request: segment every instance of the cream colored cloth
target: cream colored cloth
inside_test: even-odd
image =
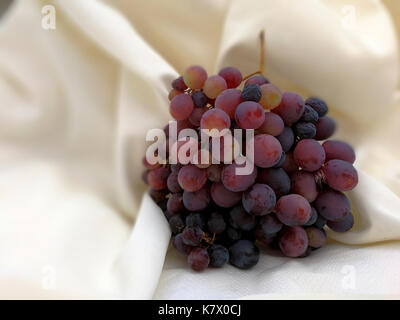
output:
[[[398,90],[399,62],[397,47],[400,18],[400,6],[397,0],[380,1],[376,0],[245,0],[239,1],[191,0],[75,0],[45,1],[17,1],[0,24],[0,296],[32,298],[194,298],[225,298],[400,297],[400,107]],[[168,248],[170,235],[168,226],[161,212],[144,193],[145,189],[140,178],[147,129],[164,126],[169,118],[167,95],[171,81],[190,64],[202,64],[211,75],[224,66],[235,65],[246,75],[258,68],[258,32],[266,29],[267,46],[266,71],[268,78],[283,90],[294,90],[305,96],[318,95],[326,99],[340,127],[336,136],[350,142],[356,147],[360,184],[350,195],[356,220],[355,228],[345,235],[329,232],[330,244],[305,259],[287,259],[270,252],[251,271],[241,271],[230,266],[198,273],[189,270],[183,256]],[[41,27],[42,9],[47,4],[56,8],[56,30],[46,30]]]

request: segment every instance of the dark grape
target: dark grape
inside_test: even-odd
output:
[[[200,213],[191,213],[186,217],[186,221],[185,222],[187,227],[197,227],[201,229],[204,229],[206,224],[204,216]]]
[[[297,137],[298,137],[301,139],[308,139],[313,138],[316,134],[316,129],[314,124],[307,122],[297,122],[294,127],[294,131]]]
[[[171,172],[171,173],[168,177],[167,182],[167,186],[170,192],[174,193],[178,193],[183,191],[178,182],[178,172],[174,171],[176,172]]]
[[[208,252],[210,259],[210,266],[215,267],[221,267],[227,263],[229,259],[229,253],[228,249],[221,245],[215,244],[217,245],[212,245],[209,249],[208,247]]]
[[[248,240],[239,240],[229,248],[230,259],[230,263],[234,266],[242,269],[246,269],[250,268],[258,263],[259,257],[259,249],[255,244]]]
[[[284,152],[283,151],[280,159],[272,168],[280,168],[284,163],[286,159],[286,153]]]
[[[311,172],[318,170],[322,166],[325,161],[325,152],[322,146],[316,141],[312,139],[305,139],[298,142],[294,150],[293,155],[296,162],[302,169]]]
[[[269,235],[278,233],[282,228],[283,224],[280,221],[274,214],[268,214],[270,215],[263,216],[259,221],[257,228],[261,229],[263,233]]]
[[[188,263],[191,268],[196,271],[201,271],[207,268],[209,264],[210,260],[207,250],[202,248],[194,248],[190,253],[188,256]]]
[[[221,178],[221,175],[223,167],[222,165],[214,164],[207,168],[207,179],[213,182],[220,182]]]
[[[326,155],[326,160],[328,161],[333,159],[337,159],[341,160],[346,161],[352,164],[355,162],[355,157],[356,159],[355,153],[353,149],[350,145],[345,142],[337,140],[328,140],[330,141],[325,141],[322,145],[325,151]]]
[[[307,200],[303,197],[299,195],[295,194],[290,194],[281,197],[278,201],[276,207],[276,214],[278,219],[283,223],[288,226],[299,226],[303,225],[310,219],[311,215],[311,207]]]
[[[185,210],[182,199],[182,194],[178,193],[175,193],[170,196],[167,203],[167,209],[169,213],[174,214],[181,213]]]
[[[243,101],[250,101],[259,102],[261,98],[261,94],[262,95],[260,86],[256,84],[248,84],[243,90],[241,94],[241,97]]]
[[[181,232],[184,229],[185,225],[180,215],[173,215],[169,220],[170,229],[174,235]]]
[[[206,208],[210,202],[211,198],[210,197],[210,192],[208,186],[206,186],[201,189],[197,191],[192,192],[184,191],[183,196],[183,203],[186,209],[190,211],[201,211],[205,209],[207,209]]]
[[[154,202],[158,203],[164,200],[165,200],[166,197],[168,193],[168,190],[165,189],[159,190],[150,189],[149,193],[150,197],[154,200]]]
[[[233,192],[225,188],[223,184],[220,182],[216,183],[213,183],[212,187],[211,188],[211,196],[214,202],[219,206],[225,208],[229,208],[235,205],[241,200],[242,196],[243,195],[239,192]]]
[[[168,168],[164,167],[160,167],[158,168],[150,171],[147,176],[147,180],[150,187],[155,190],[161,190],[166,188],[167,186],[167,180],[170,173]]]
[[[328,221],[327,224],[329,228],[336,232],[346,232],[350,230],[353,227],[354,223],[354,218],[351,212],[348,212],[341,220],[337,221]]]
[[[306,201],[312,202],[315,200],[318,194],[317,186],[313,174],[305,171],[299,171],[291,174],[291,192],[302,196],[308,200]]]
[[[311,207],[311,216],[309,220],[303,225],[306,226],[310,226],[314,225],[317,221],[318,217],[318,214],[316,210],[312,205]],[[323,227],[322,225],[321,229]],[[326,221],[324,224],[325,225]]]
[[[208,100],[205,94],[201,91],[196,91],[192,93],[192,96],[191,96],[195,107],[200,108],[205,107],[207,104]]]
[[[314,125],[318,121],[319,117],[318,113],[311,107],[308,105],[306,105],[302,117],[301,116],[300,121],[313,123]]]
[[[335,160],[337,159],[328,161],[324,166],[322,170],[325,176],[327,184],[333,189],[340,191],[348,191],[353,189],[357,185],[358,181],[358,175],[356,170],[351,163],[341,160]]]
[[[276,108],[272,109],[272,112],[277,113],[283,120],[286,126],[290,126],[299,120],[303,114],[305,106],[303,99],[298,94],[291,92],[283,92],[281,103]]]
[[[329,190],[319,194],[317,198],[314,203],[314,205],[319,214],[328,220],[333,221],[339,221],[345,217],[350,211],[350,202],[348,198],[341,192],[333,190]]]
[[[322,247],[326,242],[326,235],[325,230],[314,227],[309,227],[305,229],[307,234],[308,241],[308,245],[314,249]]]
[[[188,88],[187,87],[183,80],[183,77],[181,76],[176,79],[172,81],[172,86],[175,90],[183,92],[184,91]]]
[[[318,214],[317,220],[315,222],[313,226],[317,227],[317,228],[321,229],[326,225],[327,221],[322,215]]]
[[[284,195],[289,194],[291,186],[290,178],[284,170],[280,168],[269,168],[267,169],[260,169],[257,178],[257,182],[260,183],[265,184],[269,186],[273,189],[275,193],[277,198],[279,198]]]
[[[261,216],[265,215],[269,213],[274,209],[276,202],[276,196],[272,188],[265,184],[255,184],[248,189],[248,190],[243,193],[242,201],[243,207],[247,212],[257,216]]]
[[[179,170],[178,177],[178,182],[182,189],[186,191],[193,192],[200,190],[205,184],[207,180],[207,177],[205,169],[201,169],[193,165],[188,165],[183,167]]]
[[[324,100],[321,99],[316,97],[309,97],[305,102],[305,104],[309,106],[315,110],[318,113],[319,117],[322,117],[326,115],[328,111],[328,109],[327,105]]]
[[[253,229],[256,225],[257,223],[256,217],[246,212],[244,208],[240,205],[238,205],[230,210],[229,214],[230,218],[230,223],[235,229],[239,229],[245,231],[249,231]]]
[[[237,68],[231,67],[226,67],[222,69],[221,69],[218,75],[225,79],[228,88],[235,88],[239,86],[241,84],[242,80],[242,76],[240,72]]]
[[[203,230],[198,227],[185,227],[182,233],[182,237],[183,241],[186,245],[194,246],[198,246],[200,244],[203,237]]]
[[[287,174],[291,174],[297,171],[299,168],[295,160],[294,159],[293,153],[286,153],[285,161],[284,162],[281,167]]]
[[[284,255],[291,257],[299,257],[303,255],[306,251],[308,247],[308,240],[306,231],[301,227],[285,227],[282,231],[279,237],[279,246]]]
[[[216,234],[220,234],[224,232],[226,228],[226,224],[224,218],[222,214],[218,212],[212,212],[209,217],[207,223],[207,224],[209,231]]]
[[[206,113],[209,109],[206,107],[202,107],[200,108],[196,108],[194,109],[189,117],[189,122],[193,125],[197,127],[199,127],[201,122],[201,120],[205,112]]]
[[[316,134],[314,138],[314,139],[319,140],[324,140],[329,138],[333,135],[336,130],[336,124],[333,119],[327,116],[319,118],[319,119],[316,124]]]
[[[276,137],[280,143],[284,152],[288,152],[294,144],[295,138],[293,131],[290,127],[284,127],[284,128],[281,134],[277,136]]]
[[[188,255],[194,247],[187,245],[183,242],[183,237],[182,233],[180,233],[176,235],[173,240],[173,245],[177,250],[179,252],[183,254]]]
[[[180,172],[179,171],[183,166],[182,164],[178,163],[176,164],[171,164],[170,169],[171,167],[171,172],[176,173]]]
[[[236,163],[232,163],[232,164],[225,166],[222,171],[221,180],[224,186],[229,190],[235,192],[239,192],[244,191],[250,187],[255,182],[257,175],[257,170],[255,166],[251,173],[247,175],[238,175],[235,169],[243,167],[246,165],[239,165]]]

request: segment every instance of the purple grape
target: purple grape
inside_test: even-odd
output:
[[[281,117],[278,115],[272,112],[266,112],[265,115],[265,119],[263,123],[259,129],[257,130],[261,133],[269,134],[273,136],[279,136],[284,130],[284,123]]]
[[[175,193],[170,196],[167,202],[167,209],[170,214],[175,214],[182,213],[185,209],[182,199],[182,194],[178,193]]]
[[[265,184],[271,187],[275,193],[277,198],[279,198],[284,195],[288,194],[290,192],[291,184],[289,177],[283,169],[279,168],[270,168],[264,169],[259,170],[257,178],[257,182],[260,183]]]
[[[322,229],[326,225],[327,221],[322,215],[318,214],[318,215],[317,219],[313,225],[314,226],[317,228]]]
[[[171,173],[168,177],[167,182],[167,186],[170,192],[175,193],[179,193],[183,191],[178,182],[178,172],[171,172]]]
[[[302,116],[300,119],[300,121],[313,123],[314,125],[318,121],[319,117],[318,113],[311,107],[310,106],[306,104],[303,115]]]
[[[268,79],[260,75],[257,75],[252,77],[248,79],[247,79],[244,85],[244,87],[251,84],[256,84],[260,86],[264,84],[269,83]]]
[[[165,199],[168,193],[168,190],[165,189],[159,190],[150,189],[149,193],[150,197],[155,201],[153,202],[159,203]]]
[[[219,182],[217,183],[213,183],[211,187],[211,196],[214,202],[219,206],[225,208],[229,208],[237,204],[242,198],[242,193],[238,192],[233,192],[225,188],[223,184]]]
[[[279,246],[283,254],[289,257],[299,257],[303,255],[306,251],[308,247],[308,240],[306,231],[301,227],[285,227],[279,236]]]
[[[183,241],[183,237],[182,233],[180,233],[176,235],[173,240],[173,245],[177,250],[179,252],[183,254],[188,255],[194,247],[186,245]]]
[[[203,116],[209,109],[206,107],[199,107],[194,109],[189,118],[190,123],[195,126],[198,127],[200,126],[201,120]]]
[[[305,229],[307,234],[308,241],[308,245],[312,248],[316,249],[322,247],[326,242],[326,235],[325,230],[314,227],[309,227]]]
[[[233,192],[239,192],[247,190],[250,186],[254,184],[257,176],[257,170],[255,166],[251,173],[247,175],[239,175],[236,173],[236,169],[245,167],[245,163],[240,165],[236,163],[231,163],[233,164],[228,165],[223,168],[221,176],[221,180],[224,186],[229,190]]]
[[[341,192],[333,190],[329,190],[319,194],[317,198],[314,203],[314,205],[319,214],[328,220],[333,221],[339,221],[343,219],[350,211],[350,202],[348,198]]]
[[[330,141],[325,141],[322,145],[325,151],[326,155],[326,160],[328,161],[333,159],[337,159],[341,160],[346,161],[352,164],[355,162],[355,157],[356,159],[355,153],[353,149],[350,145],[345,142],[337,140],[328,140]]]
[[[285,152],[284,153],[283,151],[280,159],[277,164],[276,164],[271,168],[280,168],[284,163],[286,159],[286,155]]]
[[[211,200],[210,193],[208,186],[206,186],[201,189],[197,191],[193,192],[184,191],[183,196],[183,203],[186,209],[190,211],[201,211],[207,208],[207,207]]]
[[[286,153],[286,157],[284,162],[281,167],[287,174],[291,174],[299,170],[299,168],[295,160],[294,159],[293,153]]]
[[[192,112],[194,107],[193,101],[192,100],[190,96],[186,94],[179,94],[172,99],[170,103],[170,112],[174,119],[179,120],[184,120],[188,118]]]
[[[262,95],[260,86],[256,84],[248,84],[243,90],[241,94],[241,97],[243,101],[250,101],[259,102],[261,98],[261,94]]]
[[[215,107],[224,111],[228,114],[231,119],[234,119],[235,115],[236,109],[241,102],[243,102],[242,98],[241,97],[241,91],[237,89],[228,89],[226,90],[225,90],[219,94],[215,101]]]
[[[292,147],[294,143],[295,139],[295,137],[293,131],[290,127],[284,127],[284,128],[281,134],[277,136],[276,137],[280,143],[284,152],[288,152]]]
[[[240,240],[242,237],[242,231],[238,229],[236,229],[232,227],[228,226],[225,233],[226,237],[229,242],[234,242]]]
[[[182,189],[186,191],[193,192],[200,190],[205,184],[207,180],[207,177],[205,169],[201,169],[193,165],[188,165],[183,167],[179,170],[178,177],[178,182]]]
[[[178,171],[185,165],[183,165],[179,163],[175,164],[171,164],[170,169],[171,167],[171,172],[176,173],[180,172]]]
[[[299,139],[309,139],[313,138],[316,134],[316,129],[314,124],[307,122],[299,122],[294,125],[294,131],[297,137],[299,137]]]
[[[270,215],[262,216],[258,224],[257,229],[261,230],[263,234],[267,235],[276,234],[282,229],[283,225],[277,218],[274,214],[268,214]]]
[[[314,225],[317,221],[318,217],[318,214],[316,210],[312,205],[311,207],[311,216],[309,220],[303,225],[306,226],[310,226]],[[321,229],[323,227],[322,225]],[[324,224],[325,225],[326,221]]]
[[[322,117],[326,115],[328,111],[328,109],[327,105],[324,100],[321,99],[316,97],[309,97],[305,102],[305,104],[309,106],[315,110],[318,114],[319,117]]]
[[[201,229],[204,229],[205,225],[205,219],[203,215],[199,213],[190,213],[186,218],[185,222],[187,227],[197,227]]]
[[[255,239],[265,246],[268,246],[272,244],[277,238],[277,233],[267,234],[266,234],[258,227],[257,226],[254,230],[254,233]]]
[[[257,103],[253,101],[246,101],[239,104],[235,112],[235,119],[240,128],[245,129],[258,129],[263,123],[265,119],[265,113],[261,106]]]
[[[215,267],[221,267],[227,263],[229,259],[229,253],[228,249],[221,245],[215,244],[208,249],[208,253],[210,258],[210,266]]]
[[[257,216],[261,216],[265,215],[269,213],[274,209],[276,202],[276,197],[274,192],[272,188],[265,184],[255,184],[248,189],[248,190],[243,193],[242,200],[243,207],[247,212]]]
[[[300,95],[292,92],[283,92],[282,99],[280,105],[272,110],[272,112],[277,113],[283,120],[286,126],[291,126],[300,119],[303,114],[305,106],[304,102]]]
[[[328,221],[327,224],[329,228],[336,232],[346,232],[350,230],[353,227],[354,223],[354,218],[351,212],[348,212],[341,220],[334,222],[336,221]]]
[[[232,265],[241,269],[248,269],[257,264],[259,259],[259,249],[255,244],[248,240],[239,240],[229,248],[230,262]]]
[[[212,212],[209,217],[207,223],[207,224],[209,231],[216,234],[220,234],[224,232],[226,228],[226,224],[224,218],[222,214],[218,212]]]
[[[331,160],[324,164],[323,169],[322,169],[325,176],[327,184],[333,189],[340,191],[348,191],[353,189],[357,185],[358,181],[358,175],[356,170],[351,163],[342,160],[338,160],[334,159],[336,160]]]
[[[230,218],[230,223],[233,228],[245,231],[249,231],[253,229],[256,225],[257,223],[256,217],[246,212],[244,208],[240,205],[238,205],[230,210],[229,214]]]
[[[176,79],[172,81],[172,88],[178,91],[184,92],[187,88],[186,84],[184,83],[182,75]]]
[[[188,264],[193,270],[197,271],[201,271],[207,268],[209,264],[210,260],[207,250],[202,248],[194,248],[190,253],[188,256]]]
[[[278,201],[276,207],[276,214],[278,219],[283,223],[288,226],[299,226],[303,225],[310,219],[311,215],[311,207],[307,200],[303,197],[299,195],[295,194],[290,194],[281,197]]]
[[[201,91],[196,91],[192,93],[192,98],[194,105],[196,108],[200,108],[205,107],[208,101],[208,100],[205,94]]]
[[[320,117],[315,126],[316,126],[316,134],[314,138],[314,139],[319,140],[325,140],[329,138],[333,135],[336,130],[336,124],[334,120],[327,116],[323,116],[325,117]]]
[[[253,144],[254,142],[254,162],[258,167],[267,168],[271,167],[277,164],[281,158],[282,152],[282,148],[280,142],[274,137],[270,135],[264,134],[259,134],[254,137]]]
[[[312,172],[318,170],[324,164],[325,160],[325,152],[322,146],[316,141],[312,139],[305,139],[298,142],[294,150],[293,155],[296,162],[301,168],[307,171]]]
[[[228,88],[235,88],[239,86],[241,84],[242,80],[242,76],[240,72],[237,68],[231,67],[226,67],[222,69],[221,69],[218,75],[225,79]]]
[[[168,168],[162,167],[158,168],[150,171],[147,176],[147,180],[149,184],[150,187],[155,190],[161,190],[166,188],[167,186],[167,180],[170,173]]]
[[[317,186],[313,174],[305,171],[299,171],[291,174],[291,192],[302,196],[307,199],[308,202],[312,202],[317,198],[318,194]]]
[[[182,237],[183,241],[186,245],[195,246],[201,245],[199,244],[201,243],[203,236],[203,230],[198,227],[185,227],[185,228],[182,233]]]
[[[171,231],[174,235],[181,232],[181,230],[183,230],[185,226],[181,216],[179,215],[174,215],[169,219],[169,223]]]

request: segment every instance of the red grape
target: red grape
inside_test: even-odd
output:
[[[201,89],[203,86],[207,78],[207,72],[200,66],[198,66],[194,65],[196,66],[191,66],[186,69],[183,75],[183,79],[185,83],[189,88],[196,89]]]
[[[313,174],[305,171],[299,171],[291,174],[291,192],[302,196],[308,200],[306,201],[312,202],[315,200],[318,194],[317,186]]]
[[[193,110],[194,106],[193,102],[190,96],[186,94],[181,94],[176,96],[172,99],[172,100],[170,104],[170,112],[173,117],[177,120],[184,120],[188,118],[191,114]]]
[[[150,187],[155,190],[161,190],[166,188],[167,186],[167,181],[169,174],[169,169],[164,167],[161,167],[150,171],[148,175],[147,176],[147,180],[149,184]]]
[[[246,269],[250,268],[255,265],[256,265],[259,259],[259,249],[255,244],[248,240],[239,240],[229,248],[230,258],[230,263],[235,266],[241,269]]]
[[[170,192],[171,191],[173,193],[178,193],[183,191],[178,182],[178,172],[171,172],[171,173],[168,177],[167,182],[167,186]]]
[[[285,227],[280,235],[279,240],[279,246],[284,255],[291,257],[299,257],[303,255],[306,251],[308,246],[308,240],[306,231],[301,227]]]
[[[244,209],[248,212],[254,215],[261,216],[265,215],[269,213],[274,209],[276,202],[276,196],[272,188],[265,184],[255,184],[248,189],[248,190],[243,193],[242,202]]]
[[[276,113],[281,116],[281,117],[285,123],[285,125],[290,126],[299,120],[303,114],[305,106],[304,102],[300,95],[292,92],[283,92],[281,103],[277,107],[272,110],[272,112]]]
[[[281,167],[286,173],[291,174],[297,171],[299,168],[294,158],[293,153],[286,153],[286,157],[284,162]]]
[[[284,152],[288,152],[292,147],[295,141],[295,137],[293,131],[290,127],[284,127],[284,128],[281,134],[276,137],[280,143]]]
[[[227,89],[227,84],[225,80],[225,79],[218,75],[216,75],[208,77],[204,84],[203,91],[205,95],[209,98],[214,99],[223,91]]]
[[[208,134],[211,136],[218,136],[222,133],[220,132],[225,129],[229,129],[231,124],[230,119],[227,113],[226,114],[223,110],[214,108],[215,109],[211,109],[204,113],[201,119],[200,124],[201,129],[212,130],[214,129],[219,130],[215,133],[211,132]]]
[[[237,168],[241,168],[244,167],[244,163],[240,165],[235,162],[231,164],[224,167],[222,171],[221,180],[224,185],[227,189],[231,191],[236,192],[244,191],[254,184],[257,176],[257,170],[255,166],[253,168],[250,174],[246,175],[238,175],[236,172]]]
[[[179,184],[183,190],[191,192],[194,192],[200,190],[205,184],[207,180],[207,177],[205,169],[201,169],[193,165],[187,165],[180,169],[179,173],[178,174],[178,180]]]
[[[207,207],[210,202],[210,193],[209,188],[206,186],[197,191],[193,192],[184,191],[183,196],[183,203],[186,209],[190,211],[201,211],[207,208]]]
[[[284,195],[288,194],[290,192],[291,184],[290,178],[284,170],[280,168],[268,168],[266,169],[262,169],[258,171],[257,180],[258,184],[259,183],[265,184],[269,186],[273,189],[275,193],[277,198],[279,198]]]
[[[194,248],[192,250],[188,256],[188,264],[193,270],[197,271],[201,271],[207,268],[210,262],[209,256],[206,249],[200,248]]]
[[[226,227],[226,224],[224,218],[222,214],[218,212],[212,212],[209,217],[207,223],[207,224],[209,231],[216,234],[220,234],[225,231]]]
[[[185,84],[182,76],[181,76],[176,79],[172,81],[172,85],[173,89],[177,90],[182,92],[186,90],[187,88],[186,84]]]
[[[264,84],[269,83],[269,81],[264,77],[260,75],[257,75],[252,77],[248,79],[247,79],[244,85],[244,87],[245,87],[250,84],[256,84],[260,86]]]
[[[175,214],[182,213],[184,210],[185,209],[182,201],[182,194],[178,193],[173,193],[169,198],[167,204],[167,209],[170,214]]]
[[[228,88],[235,88],[239,86],[241,84],[242,80],[242,76],[240,72],[237,68],[231,67],[226,67],[222,69],[221,69],[218,75],[225,79]]]
[[[239,229],[245,231],[249,231],[253,229],[256,225],[257,221],[255,216],[246,212],[244,208],[240,205],[238,205],[230,210],[229,214],[230,220],[230,225],[236,229]]]
[[[236,89],[229,89],[222,91],[218,96],[215,101],[215,107],[224,111],[228,114],[231,119],[234,119],[237,106],[242,102],[241,93],[241,91]]]
[[[174,100],[172,99],[178,95],[183,94],[183,92],[173,89],[169,92],[169,93],[168,97],[169,101]]]
[[[330,141],[325,141],[322,145],[325,151],[326,155],[326,160],[328,161],[333,159],[337,159],[341,160],[346,161],[352,164],[355,162],[355,153],[353,149],[350,145],[345,142],[337,140],[328,140]]]
[[[305,139],[298,142],[294,150],[293,155],[296,162],[301,168],[307,171],[312,172],[318,170],[324,164],[325,160],[325,152],[322,146],[316,141],[312,139]]]
[[[207,112],[209,109],[206,107],[197,107],[199,108],[194,108],[189,118],[190,123],[197,127],[199,127],[203,114]]]
[[[323,116],[325,117],[320,117],[316,124],[315,123],[316,130],[316,134],[314,138],[314,139],[319,140],[323,140],[327,139],[333,135],[336,130],[336,125],[334,121],[334,120],[327,116]]]
[[[179,252],[183,254],[188,255],[191,251],[193,248],[192,246],[186,245],[183,241],[182,233],[180,233],[175,236],[173,240],[173,245],[177,250]]]
[[[274,113],[270,112],[266,112],[265,115],[265,119],[260,128],[259,126],[258,132],[272,135],[273,136],[279,136],[284,130],[284,123],[282,119],[280,116]]]
[[[288,226],[299,226],[303,225],[310,219],[311,215],[311,207],[307,200],[303,197],[299,195],[295,194],[290,194],[281,197],[278,201],[276,205],[276,214],[278,219],[283,223]]]
[[[233,192],[225,188],[223,184],[219,182],[215,183],[213,183],[211,189],[211,196],[214,202],[219,206],[223,208],[229,208],[235,205],[241,200],[242,196],[243,195],[239,192]]]
[[[358,181],[358,175],[356,170],[351,163],[341,160],[331,160],[324,164],[322,171],[325,175],[327,184],[333,189],[340,191],[348,191],[353,189],[357,185]]]
[[[282,149],[281,145],[278,140],[274,137],[270,135],[264,134],[259,134],[254,137],[254,163],[258,166],[264,168],[271,167],[278,163],[282,155]]]
[[[236,121],[240,128],[245,129],[256,129],[260,127],[263,123],[265,119],[265,115],[264,111],[261,106],[257,103],[253,101],[246,101],[239,104],[237,108],[235,113],[235,117]]]
[[[333,221],[339,221],[343,219],[350,211],[350,202],[348,198],[341,192],[333,190],[328,190],[320,193],[314,203],[314,205],[319,214],[328,220]]]
[[[214,164],[207,168],[207,179],[213,182],[219,182],[221,179],[221,174],[223,167],[222,165]]]

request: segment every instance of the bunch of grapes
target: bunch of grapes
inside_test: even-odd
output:
[[[172,82],[172,89],[169,95],[171,116],[177,120],[178,132],[184,129],[254,130],[254,156],[251,173],[244,175],[235,174],[240,164],[220,156],[221,163],[200,164],[196,163],[152,164],[144,159],[145,170],[143,180],[151,187],[150,195],[163,211],[172,231],[174,248],[187,257],[188,265],[197,272],[209,267],[221,267],[228,262],[238,268],[247,269],[258,263],[260,250],[258,246],[269,246],[281,251],[283,255],[290,257],[304,257],[325,244],[326,240],[325,226],[337,232],[346,232],[352,228],[353,222],[349,199],[343,192],[353,189],[359,180],[354,166],[355,154],[351,146],[340,140],[326,140],[335,132],[335,122],[327,116],[328,106],[321,98],[311,97],[304,101],[301,96],[293,92],[282,92],[259,73],[243,79],[239,70],[233,67],[224,67],[217,75],[209,76],[200,65],[187,68],[183,75]],[[199,141],[192,137],[176,143],[175,149],[190,144],[200,149]],[[212,154],[210,149],[199,152]],[[228,147],[221,142],[221,150]],[[168,134],[168,124],[164,131]]]

